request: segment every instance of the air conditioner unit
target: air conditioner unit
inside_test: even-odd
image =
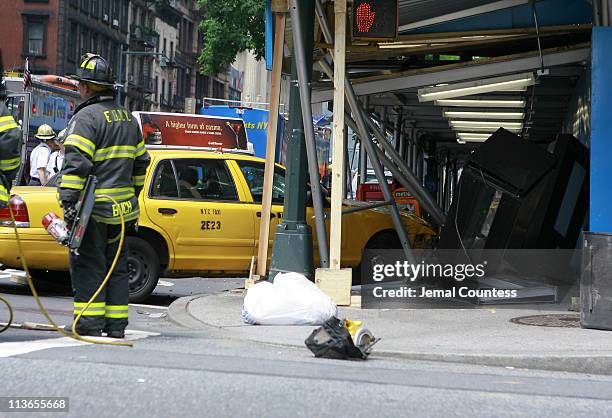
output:
[[[103,19],[101,19],[105,22],[108,22],[109,20],[109,15],[105,13],[103,15]]]
[[[113,19],[112,24],[113,27],[119,27],[119,20],[117,19]]]

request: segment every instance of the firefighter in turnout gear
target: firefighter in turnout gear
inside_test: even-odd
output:
[[[9,199],[10,186],[18,171],[20,164],[20,146],[22,134],[20,128],[7,108],[5,103],[6,95],[6,91],[3,77],[0,81],[0,207],[6,207]],[[0,51],[0,77],[2,77],[4,70],[2,63],[1,49]]]
[[[82,58],[76,74],[69,77],[79,81],[79,92],[84,102],[76,108],[65,134],[65,155],[59,194],[66,222],[70,225],[74,222],[76,215],[75,205],[89,175],[97,176],[96,202],[78,254],[70,254],[70,271],[74,295],[74,310],[75,316],[84,308],[103,280],[115,256],[120,239],[121,223],[120,212],[126,223],[126,230],[134,226],[139,216],[138,197],[144,183],[145,173],[151,159],[146,150],[138,123],[131,113],[115,103],[114,81],[110,67],[105,59],[96,54],[86,54]],[[105,331],[108,337],[123,338],[128,321],[129,278],[127,262],[127,249],[123,246],[116,267],[105,288],[84,312],[75,329],[79,335],[99,336]],[[116,204],[99,195],[107,195],[115,198]]]

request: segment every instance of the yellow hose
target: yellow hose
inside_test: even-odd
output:
[[[132,347],[134,345],[130,342],[116,341],[102,341],[90,339],[79,335],[76,331],[76,325],[83,314],[99,294],[105,286],[114,270],[123,246],[125,231],[125,224],[123,214],[121,210],[119,212],[121,223],[121,228],[120,239],[117,251],[110,268],[100,286],[74,320],[72,324],[72,334],[67,333],[60,327],[56,323],[47,312],[42,303],[33,283],[22,246],[12,209],[9,203],[9,210],[13,223],[19,254],[21,258],[23,267],[26,274],[26,279],[39,308],[49,323],[56,331],[65,336],[81,341],[97,344]],[[118,206],[118,202],[110,196],[106,195],[97,195],[97,197],[103,197],[108,199]]]
[[[0,333],[1,333],[7,330],[11,326],[13,319],[13,312],[11,304],[5,299],[1,296],[0,297],[0,301],[1,301],[6,304],[7,307],[9,312],[9,318],[6,324],[0,329]]]

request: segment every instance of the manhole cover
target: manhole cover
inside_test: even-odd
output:
[[[512,318],[511,322],[523,325],[551,327],[580,328],[580,314],[550,314],[548,315],[537,315]]]

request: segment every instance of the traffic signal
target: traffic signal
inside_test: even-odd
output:
[[[398,0],[354,0],[352,13],[353,19],[353,39],[360,40],[391,40],[397,38],[398,28]]]

